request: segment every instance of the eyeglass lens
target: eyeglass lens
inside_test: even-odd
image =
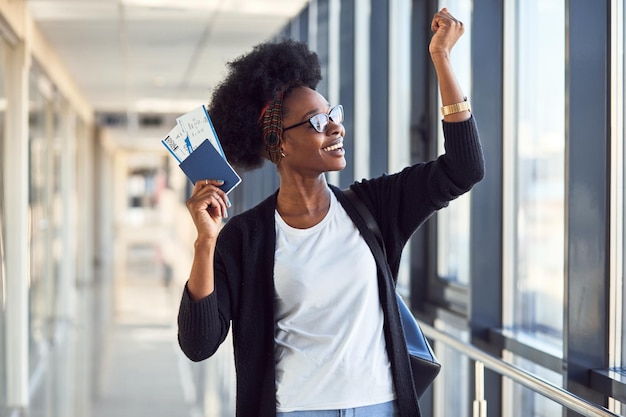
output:
[[[327,130],[330,119],[334,122],[339,124],[343,123],[344,116],[343,109],[342,105],[337,105],[331,109],[330,114],[321,113],[314,116],[310,119],[310,122],[316,131],[320,133],[324,133]]]

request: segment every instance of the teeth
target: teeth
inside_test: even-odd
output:
[[[343,145],[342,143],[337,143],[339,144],[333,145],[322,149],[325,151],[333,151],[339,149],[340,149],[344,146]]]

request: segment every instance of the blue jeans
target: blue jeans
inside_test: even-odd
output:
[[[355,408],[336,410],[323,410],[305,411],[283,412],[278,412],[277,417],[399,417],[399,411],[395,401],[385,403]]]

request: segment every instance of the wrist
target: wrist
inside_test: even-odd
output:
[[[456,103],[445,105],[441,107],[441,112],[444,117],[446,116],[465,111],[471,112],[471,106],[467,98],[468,97],[464,97],[462,101]]]
[[[438,63],[449,62],[450,55],[449,51],[443,50],[436,50],[434,51],[430,51],[431,60],[436,64]]]
[[[208,236],[198,236],[195,241],[194,244],[194,249],[197,250],[201,249],[199,250],[210,248],[214,248],[216,244],[217,239],[216,237]]]

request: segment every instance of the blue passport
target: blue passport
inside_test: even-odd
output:
[[[241,179],[234,169],[209,140],[205,139],[202,143],[189,154],[179,165],[190,181],[194,184],[199,180],[212,179],[223,180],[224,184],[220,187],[224,192],[228,193],[240,183]]]

